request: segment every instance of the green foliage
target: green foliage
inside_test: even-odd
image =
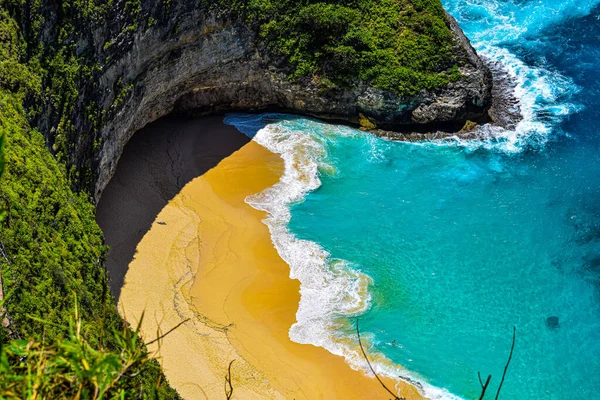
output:
[[[28,66],[20,62],[21,48],[21,41],[20,32],[16,23],[8,14],[6,10],[0,10],[0,89],[4,89],[13,93],[23,101],[31,103],[38,99],[41,93],[41,78],[32,72]]]
[[[148,399],[171,398],[160,386],[160,376],[154,376],[157,380],[152,384],[140,386],[141,381],[137,377],[154,373],[157,364],[149,356],[145,346],[139,335],[139,328],[134,331],[125,327],[112,333],[116,343],[116,350],[92,346],[81,333],[82,320],[78,317],[76,308],[74,321],[69,322],[69,333],[66,338],[48,343],[34,340],[16,340],[4,345],[0,344],[0,398],[5,399],[122,399],[135,397]]]
[[[148,398],[170,399],[178,397],[164,380],[157,362],[138,364],[147,356],[124,351],[124,335],[131,331],[121,332],[122,323],[107,289],[105,274],[102,265],[105,248],[102,241],[102,234],[94,219],[94,209],[85,193],[73,193],[57,162],[47,150],[42,135],[28,126],[19,98],[0,89],[0,136],[8,142],[5,149],[6,166],[0,187],[0,209],[8,210],[6,217],[0,224],[0,243],[9,260],[0,259],[0,265],[5,293],[10,291],[6,305],[14,326],[22,337],[30,338],[25,342],[14,342],[3,350],[0,369],[0,388],[15,393],[13,398],[37,398],[24,390],[33,388],[48,398],[71,398],[51,391],[60,386],[60,390],[77,388],[76,384],[83,382],[92,390],[95,385],[107,384],[97,380],[98,376],[111,371],[104,368],[137,368],[139,374],[124,375],[118,387],[134,387]],[[72,309],[71,293],[75,293],[80,300],[81,313],[75,338],[67,322]],[[83,356],[94,372],[78,371],[84,374],[75,379],[73,374],[77,358]],[[27,355],[26,363],[18,360],[21,355]],[[0,398],[9,397],[0,391]],[[1,334],[0,344],[7,335]]]
[[[86,317],[85,330],[96,331],[103,316],[104,272],[100,266],[105,249],[102,242],[102,234],[94,219],[94,210],[86,195],[72,193],[64,175],[51,155],[46,149],[42,134],[29,128],[18,100],[3,92],[0,96],[0,132],[5,136],[7,143],[5,154],[7,166],[0,190],[0,208],[5,209],[7,213],[0,230],[0,239],[10,257],[10,264],[3,265],[3,275],[6,287],[14,288],[13,299],[9,306],[18,329],[27,336],[39,335],[42,327],[25,316],[32,315],[59,324],[65,311],[70,305],[67,299],[69,293],[75,292],[81,300]],[[66,335],[66,325],[62,328],[52,327],[45,332],[49,339]]]
[[[4,153],[4,136],[2,135],[0,135],[0,178],[1,178],[4,171],[5,166]]]
[[[129,12],[131,16],[137,16],[141,11],[141,0],[127,0],[125,4],[125,9]]]
[[[59,27],[59,41],[54,49],[43,49],[36,38],[42,25],[41,1],[27,2],[32,11],[31,30],[26,38],[21,32],[19,26],[7,11],[24,5],[17,1],[0,1],[0,110],[0,169],[4,170],[0,182],[0,209],[6,214],[0,221],[0,270],[5,297],[5,304],[11,323],[10,331],[0,328],[0,398],[73,398],[81,388],[80,398],[94,398],[94,393],[106,392],[104,398],[133,393],[143,398],[171,399],[179,397],[165,380],[157,361],[149,361],[136,333],[124,328],[108,289],[103,263],[105,251],[101,232],[95,221],[95,211],[87,193],[73,193],[63,165],[53,157],[42,134],[31,127],[28,120],[36,116],[43,103],[51,110],[50,117],[56,119],[54,147],[59,159],[63,160],[77,133],[71,119],[78,98],[79,82],[90,77],[97,65],[86,65],[84,58],[75,56],[75,46],[70,38],[74,30],[71,19]],[[62,8],[70,12],[77,6],[74,18],[86,18],[93,2],[62,3]],[[75,336],[68,322],[72,307],[71,293],[76,294],[81,312]],[[88,102],[83,108],[93,127],[99,126],[102,115],[94,102]],[[9,335],[19,335],[27,340],[8,342]],[[115,382],[115,371],[124,372]]]
[[[39,77],[31,73],[28,67],[14,60],[0,61],[0,87],[1,87],[17,94],[22,98],[26,97],[39,96],[41,89],[41,81]]]
[[[111,106],[112,108],[116,108],[120,106],[131,92],[133,89],[133,83],[124,84],[122,78],[119,78],[116,83],[114,89],[115,93],[116,93],[115,97]]]
[[[0,135],[0,178],[2,177],[4,170],[5,166],[4,153],[4,135]],[[0,210],[0,223],[5,218],[6,212],[1,207]],[[1,180],[0,183],[1,185]]]
[[[19,31],[16,22],[11,18],[9,16],[6,10],[0,10],[0,62],[7,60],[14,59],[18,56],[20,51],[19,44]]]
[[[256,27],[267,51],[272,57],[280,60],[280,65],[288,70],[290,78],[309,77],[344,87],[360,80],[371,84],[378,88],[391,90],[400,95],[413,95],[423,89],[432,90],[457,79],[456,57],[452,52],[453,38],[447,25],[444,11],[439,0],[340,0],[336,1],[254,0],[245,1],[223,0],[226,6],[242,15],[251,24]]]

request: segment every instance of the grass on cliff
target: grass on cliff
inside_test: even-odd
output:
[[[5,344],[0,343],[0,399],[119,399],[134,398],[149,399],[176,398],[173,393],[166,393],[161,385],[162,375],[155,382],[145,382],[139,378],[152,369],[158,372],[159,368],[151,359],[139,335],[139,329],[133,331],[124,325],[121,330],[111,333],[117,345],[116,350],[91,345],[82,334],[82,322],[76,306],[73,318],[68,322],[69,334],[62,339],[53,341],[15,340]]]
[[[0,178],[0,269],[4,299],[0,305],[0,321],[7,317],[9,327],[0,326],[0,398],[28,399],[97,398],[104,391],[104,398],[176,399],[179,395],[167,384],[157,362],[150,359],[138,335],[125,326],[108,291],[103,261],[106,250],[100,230],[95,221],[95,211],[88,194],[72,191],[65,167],[48,150],[44,136],[30,125],[30,120],[35,120],[45,99],[56,104],[65,115],[58,120],[69,120],[72,108],[74,83],[80,72],[58,78],[59,72],[74,68],[69,57],[54,62],[54,67],[44,71],[38,58],[28,51],[21,28],[4,7],[22,3],[0,1],[0,134],[3,150],[3,173]],[[73,319],[74,297],[79,315]],[[48,89],[48,79],[54,79],[56,85]]]
[[[83,398],[94,398],[95,388],[108,387],[113,394],[152,399],[174,399],[179,397],[165,380],[157,361],[149,359],[143,345],[136,333],[125,327],[108,292],[103,265],[104,248],[101,232],[94,220],[94,209],[85,193],[72,193],[64,173],[46,148],[42,135],[27,124],[19,97],[0,89],[0,134],[5,140],[5,170],[0,180],[0,208],[5,214],[0,224],[0,269],[5,298],[4,304],[11,324],[7,329],[0,327],[0,398],[72,398],[80,390],[88,392]],[[73,293],[81,300],[77,302],[80,311],[75,335],[72,322]],[[122,376],[114,371],[127,371]]]
[[[0,208],[5,214],[0,224],[0,269],[5,298],[2,306],[8,309],[9,329],[0,328],[0,398],[28,399],[53,398],[94,398],[103,391],[110,398],[176,399],[179,395],[167,384],[157,362],[150,359],[137,333],[125,327],[108,292],[102,263],[105,250],[101,232],[94,220],[94,210],[86,194],[72,192],[63,172],[46,148],[42,135],[27,124],[19,97],[0,89],[0,135],[5,141],[5,170],[0,180]],[[73,298],[81,299],[75,303],[81,312],[73,324]]]
[[[325,87],[346,86],[362,81],[382,89],[390,90],[400,95],[413,95],[424,89],[433,90],[459,78],[456,55],[452,53],[453,43],[452,34],[447,24],[444,10],[439,0],[349,0],[327,1],[265,0],[222,0],[231,8],[240,12],[248,22],[257,28],[265,49],[272,58],[279,61],[279,66],[288,71],[290,78],[310,77]]]

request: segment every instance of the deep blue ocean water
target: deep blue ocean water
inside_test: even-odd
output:
[[[514,131],[487,128],[496,138],[481,142],[466,143],[454,142],[402,143],[383,140],[355,130],[291,116],[271,115],[230,115],[225,120],[252,135],[265,126],[254,138],[286,159],[286,173],[279,185],[247,201],[271,213],[267,221],[279,252],[291,267],[291,277],[302,280],[302,296],[297,323],[289,332],[293,340],[319,345],[359,363],[338,338],[352,338],[351,321],[358,316],[373,353],[380,353],[432,387],[425,387],[432,396],[478,398],[480,390],[476,372],[493,375],[488,398],[494,397],[510,347],[513,325],[517,331],[515,351],[500,398],[509,399],[600,399],[600,112],[600,10],[593,1],[443,0],[446,9],[455,16],[480,54],[504,63],[518,84],[515,93],[520,100],[524,119]],[[547,317],[559,317],[559,327],[548,327]]]

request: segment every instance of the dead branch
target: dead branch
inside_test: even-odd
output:
[[[498,387],[497,394],[496,392],[495,400],[498,400],[501,389],[506,376],[507,371],[512,358],[513,353],[516,339],[516,328],[517,327],[513,326],[513,334],[512,343],[508,359],[504,368],[504,369],[501,381]],[[478,377],[480,385],[482,389],[481,396],[480,394],[479,400],[483,400],[487,389],[491,379],[491,375],[488,375],[485,385],[481,378],[480,372],[478,372]]]
[[[386,391],[392,395],[394,400],[406,400],[403,398],[399,397],[387,387],[379,377],[372,366],[363,347],[361,340],[359,328],[359,321],[357,318],[356,323],[356,328],[359,345],[363,355],[371,371],[374,375],[375,377],[381,385]]]
[[[156,342],[162,339],[171,333],[182,325],[190,320],[190,318],[189,318],[182,321],[174,327],[170,329],[170,330],[151,341],[144,344],[147,346]]]
[[[513,326],[513,335],[511,348],[507,362],[504,368],[504,369],[501,381],[499,385],[497,393],[495,399],[498,400],[499,396],[508,368],[511,361],[515,344],[516,336],[516,328],[517,327]]]
[[[491,375],[488,375],[485,384],[482,382],[481,378],[481,374],[478,372],[479,381],[482,389],[481,396],[480,394],[479,400],[483,400],[485,395],[486,391],[491,379]]]
[[[232,398],[233,390],[232,382],[231,377],[231,367],[233,363],[236,360],[232,360],[229,365],[227,374],[225,377],[225,389],[226,399],[229,400]]]

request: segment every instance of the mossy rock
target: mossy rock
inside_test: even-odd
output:
[[[376,128],[376,125],[371,121],[364,115],[361,113],[359,116],[359,122],[361,129],[366,130],[372,130]]]

